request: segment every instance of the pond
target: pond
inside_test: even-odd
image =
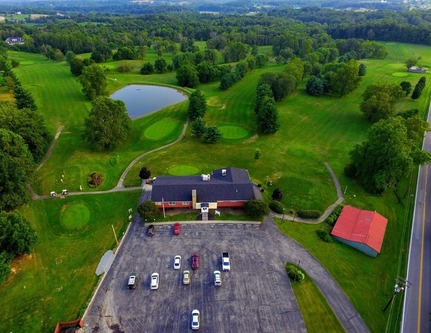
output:
[[[129,85],[113,93],[110,98],[123,101],[125,103],[128,113],[131,118],[137,118],[161,109],[168,106],[178,103],[187,99],[187,96],[175,89],[165,87],[149,85]]]

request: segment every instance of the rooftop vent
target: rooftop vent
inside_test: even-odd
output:
[[[202,180],[205,181],[209,181],[210,179],[210,174],[202,174],[201,177],[202,175]]]

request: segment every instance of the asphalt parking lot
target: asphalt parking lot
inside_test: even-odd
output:
[[[136,218],[108,273],[88,310],[84,320],[87,332],[124,332],[128,333],[179,332],[191,332],[191,310],[198,309],[201,314],[201,332],[307,332],[284,267],[286,256],[279,249],[279,234],[274,236],[274,230],[263,225],[254,225],[240,222],[236,224],[182,224],[181,235],[174,236],[172,230],[173,226],[156,226],[155,237],[146,237],[146,228]],[[221,254],[228,250],[231,260],[231,272],[222,272],[222,287],[215,287],[213,283],[213,270],[221,270]],[[160,285],[158,290],[150,290],[150,275],[154,272],[160,273]],[[137,273],[139,280],[135,290],[129,290],[127,286],[128,277],[133,272]],[[200,254],[200,269],[192,271],[190,262],[193,251]],[[192,272],[192,283],[188,286],[182,285],[182,272],[185,268]],[[173,270],[173,259],[175,255],[182,255],[182,266],[180,270]]]

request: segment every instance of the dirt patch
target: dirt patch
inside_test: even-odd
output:
[[[32,258],[32,254],[21,254],[14,258],[14,259],[11,264],[10,269],[11,267],[11,272],[14,274],[18,273],[21,269],[21,267],[31,260]]]

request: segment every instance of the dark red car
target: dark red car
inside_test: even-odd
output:
[[[180,233],[181,227],[180,222],[179,224],[178,222],[174,224],[174,235],[179,235]]]
[[[198,269],[199,267],[199,254],[197,253],[192,253],[191,260],[192,258],[191,266],[193,270]]]

